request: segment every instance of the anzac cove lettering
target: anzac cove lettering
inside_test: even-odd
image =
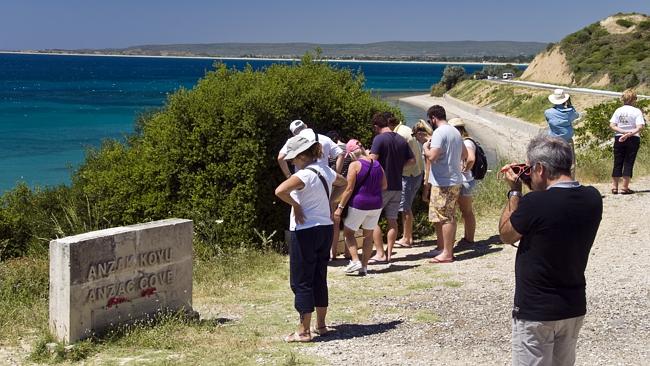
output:
[[[141,319],[147,319],[165,311],[193,313],[192,306],[192,249],[193,227],[192,221],[183,219],[168,219],[146,223],[105,229],[50,241],[49,327],[59,340],[73,342],[95,335],[100,335],[117,326]]]
[[[136,266],[143,267],[169,263],[172,261],[172,247],[168,248],[141,253],[136,256],[130,255],[117,258],[113,260],[98,263],[90,265],[88,272],[88,281],[93,281],[97,279],[104,278],[124,269],[132,268]]]
[[[142,296],[148,296],[154,294],[157,286],[166,285],[173,285],[175,274],[174,270],[165,270],[156,273],[143,275],[135,278],[89,289],[86,298],[86,302],[109,300],[115,297],[126,297],[126,298]]]

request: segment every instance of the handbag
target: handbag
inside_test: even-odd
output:
[[[348,213],[349,205],[352,200],[356,195],[360,189],[365,183],[370,174],[373,167],[374,162],[371,158],[370,165],[370,166],[367,173],[364,177],[355,188],[352,193],[345,206],[342,210],[341,216],[344,220],[347,217]]]

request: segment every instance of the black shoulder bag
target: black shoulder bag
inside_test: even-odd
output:
[[[328,207],[330,207],[330,214],[331,212],[331,206],[329,203],[330,197],[330,193],[325,179],[316,169],[309,167],[305,168],[307,169],[315,173],[316,173],[322,184],[326,194],[328,203]]]

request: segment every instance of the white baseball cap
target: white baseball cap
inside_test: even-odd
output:
[[[301,120],[295,120],[293,121],[292,121],[289,127],[290,131],[295,135],[303,129],[307,127],[307,125]]]

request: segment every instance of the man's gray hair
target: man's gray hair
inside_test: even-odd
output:
[[[527,148],[527,156],[529,164],[533,166],[538,163],[544,166],[550,179],[556,179],[562,174],[571,176],[571,167],[573,159],[573,154],[570,144],[563,139],[558,137],[554,137],[544,134],[540,134],[531,140]]]

